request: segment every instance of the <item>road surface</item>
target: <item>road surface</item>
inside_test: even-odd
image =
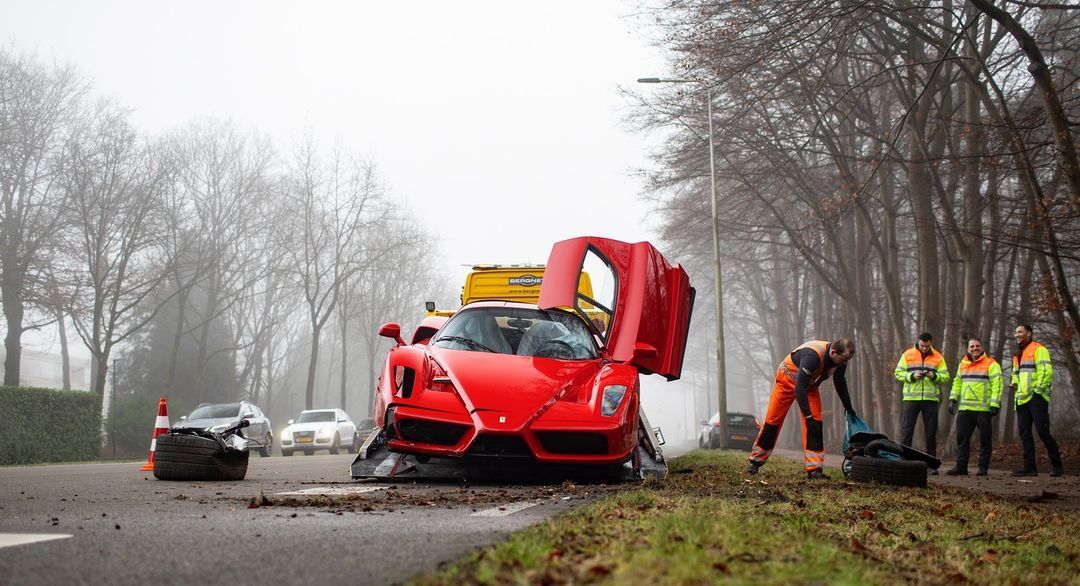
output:
[[[348,471],[352,454],[262,458],[252,455],[246,480],[235,482],[161,482],[134,463],[104,463],[0,468],[0,584],[139,584],[218,583],[259,585],[352,583],[385,584],[401,581],[509,534],[627,485],[573,484],[540,485],[371,483],[351,481]],[[688,449],[689,445],[668,451],[669,458]]]

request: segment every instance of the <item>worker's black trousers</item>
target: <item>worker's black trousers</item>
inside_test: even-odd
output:
[[[1041,440],[1047,448],[1048,456],[1052,466],[1060,468],[1062,463],[1059,447],[1050,430],[1049,403],[1038,394],[1034,394],[1028,402],[1016,407],[1019,434],[1023,449],[1024,468],[1028,470],[1036,470],[1036,460],[1034,439],[1032,433],[1033,424]]]
[[[922,414],[925,431],[926,447],[926,452],[936,456],[936,438],[938,423],[938,413],[939,401],[903,401],[901,445],[912,446],[913,436],[918,416]]]
[[[974,431],[978,428],[980,449],[978,459],[978,469],[983,470],[988,469],[991,460],[993,430],[991,414],[988,412],[968,411],[963,410],[958,413],[956,421],[957,443],[957,452],[956,469],[967,470],[970,450],[970,441]]]

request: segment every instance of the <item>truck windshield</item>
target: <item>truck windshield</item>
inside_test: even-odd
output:
[[[555,310],[549,311],[517,307],[483,307],[461,310],[452,317],[433,340],[433,345],[450,349],[568,360],[590,360],[597,358],[597,347],[592,335],[583,321],[576,315]]]

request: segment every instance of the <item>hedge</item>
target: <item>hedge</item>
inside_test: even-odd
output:
[[[0,386],[0,465],[48,462],[93,460],[99,457],[102,442],[101,427],[101,397],[95,393],[76,391],[61,391],[43,388]]]

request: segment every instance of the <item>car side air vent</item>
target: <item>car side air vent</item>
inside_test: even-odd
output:
[[[408,398],[412,395],[415,379],[415,369],[405,366],[399,365],[395,367],[395,387],[397,391],[397,395],[403,398]]]

